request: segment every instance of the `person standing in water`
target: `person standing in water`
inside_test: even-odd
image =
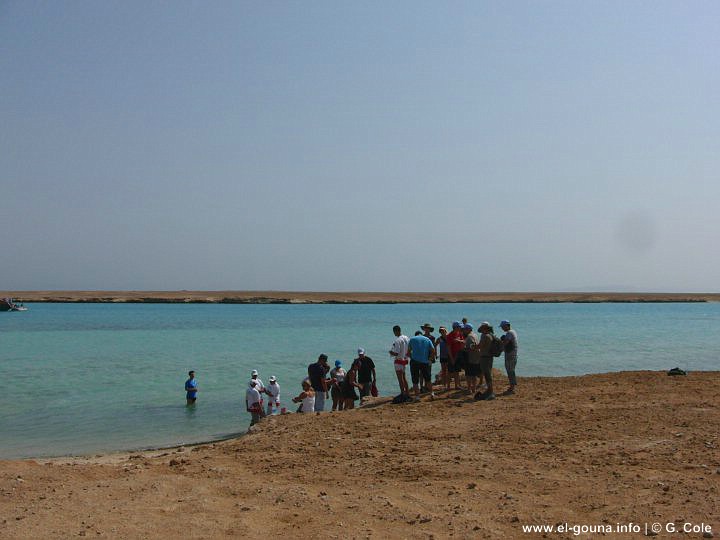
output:
[[[248,387],[246,391],[246,405],[247,411],[251,413],[251,426],[252,426],[259,422],[264,415],[259,391],[257,389],[257,383],[255,380],[251,379]]]
[[[274,410],[280,408],[280,387],[275,376],[271,376],[269,380],[269,385],[265,388],[265,392],[270,396],[267,407],[267,415],[272,415]]]
[[[191,405],[195,404],[197,398],[198,386],[197,380],[195,378],[195,372],[192,370],[188,372],[189,379],[185,383],[186,399],[187,405]]]

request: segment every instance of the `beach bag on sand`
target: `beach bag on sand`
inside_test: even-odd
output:
[[[504,345],[502,341],[498,336],[492,335],[492,343],[490,347],[490,351],[493,357],[499,357],[504,351]]]
[[[675,376],[679,375],[684,376],[688,374],[683,370],[678,367],[676,367],[671,369],[667,372],[668,377],[669,376]]]

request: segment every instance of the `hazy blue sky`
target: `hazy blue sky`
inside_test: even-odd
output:
[[[720,284],[720,2],[604,1],[473,1],[123,2],[3,0],[0,9],[0,289],[200,289],[561,291],[583,289],[719,291]]]

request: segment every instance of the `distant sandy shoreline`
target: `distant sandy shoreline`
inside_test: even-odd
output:
[[[608,293],[604,292],[570,293],[498,292],[317,292],[295,291],[0,291],[0,297],[11,297],[20,302],[111,303],[212,303],[235,304],[381,304],[404,303],[596,303],[615,302],[619,303],[670,302],[720,302],[720,293]]]

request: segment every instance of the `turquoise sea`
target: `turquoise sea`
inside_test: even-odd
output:
[[[312,305],[116,304],[62,304],[32,303],[27,312],[0,313],[0,362],[4,382],[0,400],[0,458],[37,457],[139,449],[203,441],[245,432],[250,420],[244,409],[245,389],[252,369],[258,369],[265,384],[270,375],[278,376],[284,406],[298,393],[308,365],[323,352],[347,365],[360,345],[376,361],[381,395],[395,394],[397,387],[388,351],[393,338],[391,327],[398,323],[409,336],[425,321],[437,327],[463,317],[476,324],[486,319],[496,326],[503,317],[511,320],[520,337],[518,376],[550,375],[559,376],[626,370],[665,370],[678,365],[687,370],[716,370],[720,364],[720,303],[664,304],[440,304]],[[188,369],[195,369],[200,389],[197,406],[186,408],[183,386]]]

